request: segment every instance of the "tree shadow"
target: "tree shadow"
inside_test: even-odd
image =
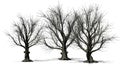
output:
[[[60,59],[58,58],[51,58],[53,59],[49,59],[39,60],[32,60],[35,62],[42,62],[53,61],[58,61]]]
[[[83,63],[89,63],[85,60],[80,58],[71,58],[72,61]],[[97,60],[98,61],[91,62],[94,63],[109,63],[110,61]]]
[[[35,62],[42,62],[55,61],[64,61],[67,62],[65,61],[76,63],[89,63],[85,60],[80,58],[71,58],[71,60],[59,60],[59,58],[53,58],[51,59],[38,60],[32,60]],[[89,64],[98,63],[109,63],[111,61],[107,61],[99,60],[97,61],[96,61],[92,63]]]
[[[97,60],[96,62],[96,60],[92,62],[89,64],[98,63],[108,63],[109,61]],[[78,62],[86,63],[90,63],[86,60],[83,60],[83,61],[78,60]]]
[[[70,60],[62,60],[59,58],[51,58],[53,59],[49,59],[37,60],[32,60],[35,62],[42,62],[55,61],[75,61],[76,60],[77,62],[77,59],[70,58]]]

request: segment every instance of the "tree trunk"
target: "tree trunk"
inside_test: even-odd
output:
[[[90,39],[92,39],[90,35],[90,32],[88,35],[89,39],[88,40],[87,50],[86,55],[88,64],[89,63],[93,63],[94,62],[93,58],[91,54],[92,54],[91,49],[92,51],[92,40]]]
[[[66,47],[67,46],[64,46],[61,51],[63,52],[61,52],[62,58],[61,56],[60,60],[70,60],[70,58],[68,58],[68,53]]]
[[[94,60],[91,54],[92,54],[92,53],[88,51],[86,55],[87,59],[88,64],[89,63],[93,63],[94,61]]]
[[[30,55],[29,49],[30,48],[26,47],[24,52],[25,54],[25,56],[23,62],[32,62],[32,60],[30,60],[29,53]]]

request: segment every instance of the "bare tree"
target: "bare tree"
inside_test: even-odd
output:
[[[49,13],[48,11],[49,14],[44,14],[42,15],[45,19],[49,25],[47,27],[50,31],[49,35],[50,34],[51,35],[51,39],[54,43],[56,46],[53,46],[49,44],[46,40],[46,37],[44,41],[44,42],[46,46],[52,49],[56,49],[61,50],[61,55],[63,56],[59,59],[62,60],[70,60],[70,57],[69,59],[67,53],[67,48],[73,43],[74,39],[75,38],[71,38],[71,35],[73,31],[73,27],[77,19],[76,14],[72,15],[68,14],[65,15],[62,10],[60,6],[58,6],[54,9],[55,8],[50,9]],[[67,19],[70,18],[71,17],[71,19]]]
[[[25,49],[24,54],[25,52],[25,60],[24,58],[23,62],[31,62],[32,61],[29,56],[29,52],[30,54],[29,49],[30,48],[35,45],[39,43],[42,38],[41,34],[42,35],[41,31],[42,33],[42,27],[37,29],[37,26],[38,20],[33,20],[32,18],[28,19],[22,18],[24,17],[19,17],[19,22],[16,24],[15,22],[14,26],[15,28],[14,35],[8,34],[15,44],[16,45],[21,47]]]
[[[84,8],[83,13],[80,14],[78,13],[79,18],[77,20],[77,26],[76,24],[74,32],[76,39],[77,40],[75,40],[79,47],[85,52],[86,52],[87,62],[90,63],[95,62],[92,56],[92,53],[100,50],[106,42],[111,40],[113,37],[108,37],[104,34],[106,34],[106,30],[108,29],[108,24],[107,26],[103,26],[106,24],[103,25],[103,14],[102,14],[98,11],[98,7],[95,8],[91,7],[89,9],[85,9]]]

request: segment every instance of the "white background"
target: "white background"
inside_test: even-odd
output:
[[[65,68],[63,67],[72,68],[95,68],[102,68],[106,67],[113,68],[119,68],[120,66],[120,43],[119,45],[120,39],[119,40],[120,34],[120,1],[118,0],[58,0],[60,1],[56,0],[0,0],[0,68]],[[12,27],[13,23],[17,20],[17,16],[21,15],[27,17],[25,16],[30,16],[37,17],[40,11],[44,12],[48,10],[48,8],[53,7],[55,7],[58,3],[59,2],[62,6],[64,11],[68,11],[73,9],[78,10],[76,9],[81,9],[82,7],[86,7],[90,5],[98,5],[102,11],[105,15],[104,20],[105,18],[105,23],[110,24],[110,29],[108,33],[108,34],[113,35],[117,38],[110,42],[106,44],[104,48],[97,52],[93,54],[94,59],[96,60],[103,61],[100,63],[98,63],[90,64],[80,62],[86,60],[85,53],[77,47],[71,46],[68,50],[69,54],[68,54],[70,58],[72,58],[75,60],[67,61],[62,61],[56,59],[60,57],[61,57],[60,52],[61,51],[55,50],[50,50],[42,45],[35,46],[29,50],[31,51],[30,55],[31,59],[35,61],[31,63],[25,63],[21,62],[24,58],[24,52],[23,54],[24,49],[21,48],[14,45],[13,44],[9,37],[7,36],[6,35],[7,32],[11,32],[13,28]]]

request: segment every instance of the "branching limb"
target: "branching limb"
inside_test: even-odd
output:
[[[26,48],[24,46],[19,44],[15,39],[14,37],[9,34],[8,35],[13,41],[17,46],[22,46],[20,47]]]
[[[58,40],[54,38],[54,35],[50,34],[52,35],[52,39],[56,46],[60,48],[62,47],[58,44]]]
[[[33,39],[30,41],[29,40],[29,44],[33,43],[36,39],[40,39],[38,38],[40,35],[40,33],[42,29],[41,27],[37,32]]]
[[[62,45],[62,41],[59,36],[57,32],[55,31],[54,30],[52,27],[48,26],[49,29],[53,32],[56,37],[60,42]]]
[[[75,41],[81,49],[85,52],[86,52],[88,51],[84,48],[83,47],[80,43],[78,39],[76,40]]]
[[[100,50],[104,44],[108,41],[112,40],[113,38],[114,37],[108,38],[105,39],[103,36],[102,39],[98,48],[92,51],[93,52]]]
[[[67,48],[74,42],[75,38],[73,39],[69,42],[70,43],[66,45]]]
[[[47,44],[46,40],[44,40],[44,43],[48,48],[52,49],[56,49],[61,50],[61,48],[53,47]]]

